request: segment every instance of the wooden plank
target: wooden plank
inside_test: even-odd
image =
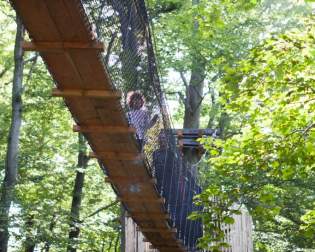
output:
[[[119,200],[128,203],[163,203],[163,204],[165,203],[165,199],[163,198],[156,198],[144,197],[144,195],[140,196],[142,197],[135,197],[131,198],[123,197],[119,197]]]
[[[153,239],[149,240],[146,238],[144,238],[143,241],[146,242],[151,242],[158,245],[158,244],[162,244],[161,245],[165,243],[173,243],[171,244],[175,243],[181,245],[182,245],[182,241],[172,238],[173,239],[167,238],[169,239],[165,238],[162,241],[159,237],[158,241],[157,239]]]
[[[155,212],[149,211],[140,212],[135,211],[133,212],[128,213],[130,212],[126,213],[129,215],[133,214],[131,215],[136,216],[142,216],[146,215],[151,216],[149,215],[155,216],[159,215],[164,216],[168,216],[169,218],[169,214],[167,212],[159,211]]]
[[[176,248],[168,247],[164,247],[160,248],[159,246],[158,250],[161,252],[181,252],[185,251],[186,252],[190,250],[186,249],[185,249],[181,247],[174,247]]]
[[[99,51],[93,50],[70,50],[69,53],[75,65],[79,70],[80,75],[82,80],[84,84],[83,88],[95,89],[99,89],[100,87],[106,89],[111,89],[112,85],[110,78],[106,74],[102,60],[102,56]]]
[[[152,249],[174,249],[179,248],[179,245],[175,243],[176,244],[168,244],[164,242],[160,243],[156,243],[155,245],[151,245],[149,246],[151,250]]]
[[[114,176],[116,177],[110,176],[112,177],[107,177],[105,178],[105,182],[110,183],[129,183],[146,184],[156,184],[157,182],[158,181],[154,178],[146,177],[142,177],[136,176],[138,177],[130,176]]]
[[[123,126],[124,124],[126,125],[127,123],[124,123],[125,118],[123,113],[114,107],[110,110],[106,109],[108,108],[95,106],[95,109],[97,113],[99,118],[104,125],[108,124],[112,126]],[[111,119],[109,124],[109,118]],[[116,101],[116,100],[110,100],[112,101]],[[119,101],[118,99],[117,100],[118,101]]]
[[[139,226],[138,230],[144,233],[176,233],[177,231],[177,229],[175,228],[168,229],[166,228],[140,228]]]
[[[91,39],[93,38],[90,33],[92,33],[92,27],[84,10],[84,8],[81,0],[70,0],[72,1],[66,0],[61,1],[63,2],[65,6],[68,11],[68,13],[71,17],[71,20],[75,22],[77,24],[76,28],[77,32],[81,35],[78,35],[78,39],[83,38],[87,35],[88,35],[87,37]],[[86,34],[87,29],[89,31],[88,34]]]
[[[88,126],[83,126],[75,125],[73,126],[73,130],[74,132],[89,133],[99,133],[114,134],[131,133],[135,133],[136,131],[136,129],[131,127],[115,126],[94,125]]]
[[[130,217],[131,216],[137,219],[147,219],[162,220],[166,220],[170,219],[170,215],[168,214],[159,213],[155,213],[155,214],[150,212],[144,213],[145,212],[140,213],[134,212],[136,213],[130,213]]]
[[[121,92],[117,91],[101,90],[93,90],[73,89],[64,89],[62,90],[55,88],[52,91],[52,96],[57,97],[79,97],[98,98],[117,98],[117,99],[121,98]]]
[[[89,156],[90,158],[94,158],[112,160],[133,161],[139,161],[144,159],[144,154],[142,153],[131,153],[113,152],[99,152],[97,153],[90,153]]]
[[[86,49],[104,51],[104,43],[98,41],[88,42],[90,43],[82,42],[39,42],[23,41],[22,43],[22,47],[24,51],[28,51],[47,52],[61,52],[66,51],[72,49],[81,49],[79,50]]]
[[[50,16],[49,11],[47,8],[46,3],[47,1],[30,0],[26,1],[22,0],[11,0],[10,2],[12,3],[18,14],[22,18],[23,23],[33,39],[38,40],[51,41],[55,41],[61,39],[58,29],[56,28],[54,20]]]
[[[67,88],[82,88],[81,80],[74,67],[73,63],[65,53],[41,53],[42,57],[46,64],[50,73],[55,81],[58,85],[58,87]],[[77,85],[75,87],[71,86],[73,85]]]
[[[69,0],[66,1],[62,0],[55,0],[51,1],[45,1],[51,17],[54,19],[54,22],[60,33],[62,35],[63,41],[85,41],[90,40],[91,36],[91,32],[88,23],[86,27],[86,25],[82,24],[82,18],[78,16],[73,17],[72,13],[80,11],[80,7],[78,6],[77,1]]]

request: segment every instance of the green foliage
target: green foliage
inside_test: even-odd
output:
[[[276,1],[264,0],[254,4],[250,1],[199,1],[198,5],[192,5],[191,1],[187,1],[179,8],[171,12],[161,13],[154,21],[154,31],[160,68],[169,100],[177,102],[178,111],[175,120],[183,116],[183,107],[185,96],[185,86],[179,72],[188,78],[192,68],[193,59],[197,58],[206,62],[206,74],[204,96],[202,107],[201,127],[211,126],[215,127],[220,124],[221,116],[221,106],[219,102],[220,96],[218,88],[226,66],[235,66],[237,62],[247,56],[249,51],[263,40],[270,37],[272,33],[278,33],[291,27],[296,27],[300,25],[299,17],[310,11],[304,4],[299,4],[289,0],[282,0]],[[244,6],[244,2],[253,4],[248,8]]]
[[[315,102],[315,76],[314,19],[305,19],[305,29],[295,29],[282,35],[273,37],[261,45],[252,50],[248,58],[242,61],[235,68],[226,67],[221,89],[223,103],[231,122],[230,130],[233,136],[224,140],[202,139],[204,145],[208,152],[208,163],[211,168],[208,175],[210,187],[201,194],[200,200],[208,207],[204,216],[219,216],[221,220],[232,215],[228,212],[233,209],[233,204],[245,205],[249,210],[255,221],[255,228],[263,232],[272,232],[278,234],[288,242],[290,248],[314,248],[314,217],[315,147],[314,114]],[[219,208],[221,212],[213,214],[212,197],[222,204]],[[213,234],[205,238],[205,244],[213,239]],[[235,133],[235,129],[239,129],[239,133]]]
[[[210,186],[196,199],[197,204],[204,204],[204,212],[192,214],[191,218],[202,218],[205,224],[205,235],[200,241],[201,247],[210,247],[213,252],[229,245],[222,242],[225,233],[219,228],[221,224],[233,224],[233,215],[239,214],[239,206],[245,205],[254,217],[257,241],[256,246],[257,251],[294,251],[296,247],[307,248],[314,247],[315,218],[314,201],[314,136],[314,21],[308,20],[304,28],[279,36],[271,36],[287,29],[304,25],[299,17],[309,11],[304,5],[288,0],[271,1],[243,0],[238,1],[228,0],[201,1],[179,0],[147,0],[148,5],[153,16],[158,53],[163,81],[179,72],[188,75],[196,58],[206,62],[206,92],[210,95],[205,97],[202,110],[203,124],[226,129],[225,140],[202,139],[209,158],[201,166],[201,180]],[[50,246],[50,251],[64,251],[68,243],[69,218],[72,190],[75,175],[78,149],[76,135],[71,132],[72,119],[61,100],[50,98],[50,91],[53,83],[42,61],[34,54],[26,54],[23,102],[23,119],[19,165],[20,173],[14,204],[11,223],[12,251],[24,251],[21,245],[32,241],[41,251],[46,246]],[[113,206],[90,217],[96,211],[112,202],[115,198],[112,190],[103,183],[103,173],[95,163],[90,161],[86,173],[80,223],[81,234],[76,245],[80,251],[113,251],[119,238],[118,205]],[[13,62],[13,48],[15,27],[13,12],[7,1],[0,1],[0,8],[0,173],[3,177],[5,153],[11,110],[10,105]],[[181,81],[168,83],[167,92],[182,99],[175,120],[180,121],[183,116],[184,88]]]

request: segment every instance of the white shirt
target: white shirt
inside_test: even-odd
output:
[[[148,130],[150,123],[150,115],[148,111],[143,109],[139,109],[141,110],[131,110],[131,111],[127,113],[129,122],[136,130],[137,138],[143,140],[145,137],[146,131]]]

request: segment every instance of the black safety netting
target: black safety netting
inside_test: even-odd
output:
[[[165,208],[171,216],[170,226],[177,228],[177,238],[183,241],[184,245],[192,251],[196,248],[197,240],[202,234],[202,225],[200,221],[190,220],[186,218],[194,211],[201,210],[193,204],[193,197],[201,192],[196,176],[196,172],[192,171],[192,166],[184,162],[181,152],[177,146],[176,137],[173,133],[165,99],[160,84],[148,17],[144,0],[82,0],[96,37],[107,45],[103,58],[113,84],[115,88],[121,91],[123,95],[121,103],[125,111],[126,117],[130,125],[136,129],[135,137],[140,151],[144,152],[150,171],[157,181],[156,187],[161,196],[165,198]]]

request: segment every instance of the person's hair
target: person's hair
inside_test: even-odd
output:
[[[132,91],[127,94],[127,103],[129,106],[130,107],[132,106],[132,102],[135,100],[141,100],[142,102],[142,106],[141,106],[142,108],[145,104],[145,99],[143,95],[138,91]]]

